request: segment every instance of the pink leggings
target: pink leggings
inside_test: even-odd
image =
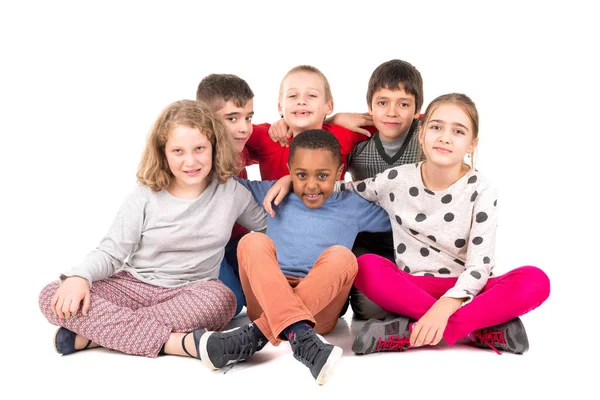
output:
[[[218,280],[200,281],[180,287],[166,288],[152,285],[139,281],[127,272],[119,272],[109,278],[93,283],[91,290],[91,306],[87,316],[83,316],[80,308],[75,316],[67,320],[62,320],[52,314],[50,303],[59,285],[57,281],[46,286],[42,291],[39,298],[39,305],[42,312],[51,324],[61,326],[83,336],[104,347],[130,354],[156,357],[172,332],[189,332],[199,328],[210,330],[219,330],[224,328],[233,317],[236,307],[236,301],[234,293]]]
[[[443,337],[450,346],[475,330],[500,324],[522,315],[536,308],[548,298],[550,291],[550,280],[543,271],[533,266],[523,266],[500,276],[490,278],[480,293],[468,304],[462,307],[449,318]],[[396,264],[385,258],[372,254],[366,254],[358,257],[358,273],[354,282],[355,287],[371,300],[385,310],[406,316],[414,320],[419,320],[439,298],[455,285],[457,278],[446,278],[411,275],[399,269]]]

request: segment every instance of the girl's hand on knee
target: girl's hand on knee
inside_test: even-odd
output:
[[[87,280],[78,276],[73,276],[64,280],[64,281],[58,289],[51,301],[51,308],[53,313],[61,319],[68,319],[76,314],[83,300],[82,311],[83,315],[87,315],[90,307],[90,289]]]
[[[413,347],[419,347],[425,345],[437,345],[442,339],[448,320],[452,314],[458,310],[464,299],[459,299],[443,297],[434,303],[432,307],[415,323],[410,338],[410,345]]]

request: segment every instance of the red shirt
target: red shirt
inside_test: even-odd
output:
[[[258,155],[258,160],[260,172],[262,180],[276,180],[289,174],[287,166],[290,151],[290,147],[282,147],[278,142],[274,142],[268,135],[270,124],[253,125],[253,132],[246,144],[247,147]],[[356,144],[369,138],[338,125],[328,124],[323,124],[322,129],[332,133],[338,140],[340,144],[341,158],[343,165],[342,180],[346,172],[347,166],[347,158]],[[294,138],[289,138],[290,142]]]
[[[251,151],[245,147],[241,154],[242,160],[244,167],[237,176],[243,179],[248,179],[247,171],[245,167],[258,163],[258,156]],[[231,239],[236,239],[250,232],[248,229],[239,224],[235,223],[232,230]]]

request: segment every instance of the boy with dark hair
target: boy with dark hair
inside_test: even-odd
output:
[[[235,151],[239,154],[240,161],[243,167],[238,176],[244,179],[248,178],[245,167],[256,163],[257,157],[248,151],[245,145],[253,131],[252,118],[254,114],[253,105],[253,92],[245,80],[235,75],[229,74],[210,74],[199,82],[196,94],[196,100],[206,104],[221,117],[228,132],[233,139]],[[251,231],[236,223],[233,228],[230,240],[226,246],[224,258],[221,265],[219,279],[235,293],[237,302],[236,315],[239,314],[245,304],[245,299],[239,277],[237,254],[237,247],[240,239]]]
[[[409,63],[398,59],[394,59],[383,63],[374,70],[370,78],[366,97],[369,111],[377,132],[369,139],[356,145],[348,158],[348,169],[353,181],[364,180],[393,167],[417,162],[419,158],[419,148],[418,135],[420,110],[423,104],[423,83],[421,75],[417,69]],[[392,231],[387,232],[363,232],[359,233],[352,249],[356,257],[368,253],[373,253],[395,261]],[[350,303],[357,318],[366,319],[374,318],[383,319],[388,313],[378,306],[353,287],[350,293]]]
[[[204,365],[214,369],[249,358],[269,341],[276,346],[283,340],[289,340],[295,358],[308,366],[317,383],[324,384],[342,353],[342,349],[325,342],[316,334],[327,334],[336,326],[341,308],[345,304],[357,270],[356,258],[349,249],[359,231],[385,231],[391,229],[389,217],[380,207],[361,199],[359,195],[333,191],[335,183],[341,177],[342,167],[339,143],[335,136],[321,129],[313,129],[298,134],[291,143],[288,165],[294,192],[286,197],[277,208],[276,216],[268,219],[267,234],[251,233],[240,241],[238,252],[241,280],[247,300],[248,315],[253,322],[249,325],[226,332],[207,332],[199,339],[199,349]],[[261,202],[274,181],[239,181],[251,191],[257,202]]]

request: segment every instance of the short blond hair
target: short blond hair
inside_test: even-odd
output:
[[[212,145],[212,163],[210,175],[210,180],[215,178],[221,183],[238,174],[241,166],[235,151],[232,139],[217,114],[213,112],[209,106],[203,103],[191,100],[180,100],[169,105],[162,111],[148,135],[145,148],[136,174],[138,182],[149,187],[155,191],[167,189],[174,177],[169,167],[165,152],[165,147],[170,131],[177,126],[184,126],[199,129],[201,133],[205,135]]]
[[[306,72],[315,74],[319,76],[322,80],[324,85],[326,101],[328,102],[333,100],[330,84],[325,76],[320,70],[313,66],[307,65],[299,65],[289,70],[283,78],[280,84],[279,95],[279,99],[280,103],[283,95],[283,84],[287,77],[295,73],[300,72]]]

